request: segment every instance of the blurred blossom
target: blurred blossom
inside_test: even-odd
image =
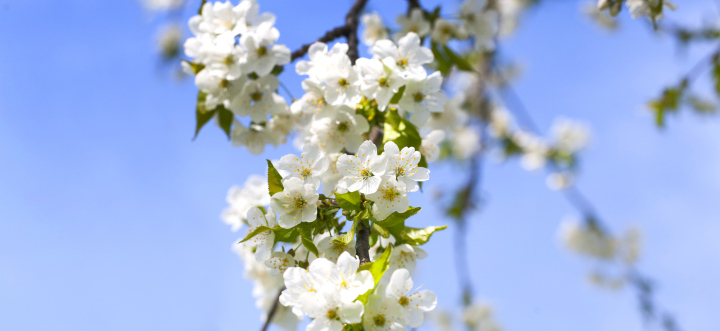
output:
[[[481,134],[476,127],[465,127],[454,133],[454,134],[451,140],[452,152],[455,157],[460,160],[466,160],[481,149]]]
[[[248,210],[254,207],[263,207],[270,204],[270,196],[267,189],[267,180],[263,177],[256,175],[250,175],[242,188],[235,186],[231,187],[227,195],[226,200],[229,205],[223,212],[221,217],[224,222],[232,227],[232,231],[236,231],[240,229],[246,217]]]
[[[587,146],[590,138],[590,131],[588,126],[579,122],[564,118],[558,118],[551,129],[553,138],[557,145],[558,149],[571,153],[576,152]]]
[[[577,253],[601,259],[611,260],[615,255],[617,247],[617,241],[606,235],[598,229],[588,227],[574,219],[567,219],[561,224],[560,231],[560,235],[562,240],[566,247]]]
[[[361,20],[365,28],[362,37],[363,43],[368,46],[373,46],[377,40],[388,39],[388,30],[384,25],[381,18],[376,12],[375,12],[362,15]]]
[[[474,304],[465,308],[463,312],[463,320],[469,329],[476,331],[502,331],[501,327],[495,319],[492,307],[487,304]]]
[[[552,173],[547,176],[546,183],[549,188],[553,190],[561,190],[566,188],[572,185],[573,179],[572,174],[568,173]]]
[[[180,43],[182,36],[182,32],[180,27],[176,24],[168,24],[160,31],[158,39],[158,45],[160,53],[163,59],[168,60],[175,58],[180,54]]]
[[[141,0],[148,11],[164,11],[175,10],[181,8],[185,0]]]

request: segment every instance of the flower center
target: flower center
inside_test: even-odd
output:
[[[384,200],[390,201],[394,201],[395,198],[400,195],[399,192],[398,192],[393,189],[384,189],[386,190],[382,190],[382,196]]]
[[[326,315],[329,320],[335,320],[340,318],[335,310],[330,310],[328,311],[327,311]]]
[[[366,179],[372,176],[372,173],[370,169],[369,168],[365,168],[360,171],[361,178]]]
[[[374,324],[381,327],[385,325],[386,321],[385,317],[381,314],[382,315],[377,315],[372,318]]]
[[[345,122],[339,122],[337,126],[337,130],[341,132],[344,132],[348,130],[348,124]]]
[[[398,302],[401,306],[407,306],[409,303],[409,299],[406,297],[404,296],[400,298]]]
[[[260,46],[259,48],[258,46],[257,52],[258,56],[263,56],[267,54],[267,48],[264,46]]]
[[[384,78],[380,78],[376,81],[378,81],[378,85],[381,87],[388,87],[387,78],[382,77]]]
[[[417,93],[413,95],[414,101],[417,103],[424,101],[425,95],[419,92],[417,92]]]
[[[348,81],[344,78],[340,78],[338,81],[338,85],[343,88],[345,88],[349,86],[349,85]]]
[[[403,58],[403,59],[398,60],[396,64],[400,67],[404,67],[403,68],[407,66],[408,62],[407,58]]]
[[[263,93],[259,91],[256,91],[252,93],[251,92],[250,96],[252,100],[252,101],[257,102],[261,100],[263,96]]]
[[[312,174],[312,169],[308,168],[303,168],[302,172],[300,174],[304,179],[311,176]]]
[[[225,88],[229,86],[229,81],[227,79],[223,79],[220,83],[220,86],[223,88]]]
[[[295,198],[293,206],[294,207],[293,210],[301,210],[307,205],[307,201],[302,197],[298,197],[296,198]]]
[[[401,177],[405,175],[405,169],[402,167],[397,167],[396,169],[396,173],[398,177]]]

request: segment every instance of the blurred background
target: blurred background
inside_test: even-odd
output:
[[[229,186],[242,184],[249,175],[265,173],[265,158],[275,159],[294,150],[289,145],[267,150],[263,156],[252,156],[244,148],[233,148],[221,130],[205,128],[194,142],[196,88],[190,78],[178,80],[175,67],[159,59],[157,41],[166,14],[149,12],[140,1],[80,0],[0,1],[0,326],[2,330],[256,330],[262,325],[240,262],[230,245],[241,236],[219,220]],[[717,329],[717,308],[720,304],[720,222],[720,125],[717,118],[684,113],[669,118],[667,129],[658,130],[644,104],[667,84],[674,83],[709,48],[697,47],[679,53],[671,39],[653,34],[649,25],[622,14],[618,32],[601,30],[582,13],[583,1],[546,1],[526,14],[515,34],[504,42],[503,53],[524,68],[514,87],[540,128],[548,128],[559,115],[585,121],[593,128],[592,146],[582,155],[578,185],[595,204],[603,220],[619,232],[633,225],[643,229],[644,247],[639,266],[657,282],[656,296],[686,330]],[[470,269],[478,302],[492,302],[497,318],[506,330],[642,330],[643,324],[633,292],[627,288],[614,291],[594,288],[585,278],[590,262],[564,250],[557,237],[560,221],[576,213],[560,194],[546,188],[544,173],[523,171],[515,161],[501,163],[490,160],[485,169],[482,188],[483,206],[471,218],[468,237]],[[261,10],[276,14],[281,43],[294,50],[342,22],[352,0],[260,1]],[[415,282],[437,292],[441,309],[458,309],[461,300],[452,259],[453,229],[436,234],[426,248],[430,256],[419,263]],[[411,204],[424,206],[414,226],[449,224],[433,197],[434,190],[462,182],[466,169],[442,163],[429,166],[432,174],[424,193],[411,196]],[[671,19],[694,22],[711,16],[716,9],[711,1],[681,3]],[[407,8],[404,1],[370,1],[368,5],[390,23]],[[299,76],[287,69],[279,78],[296,96],[302,94]],[[199,1],[192,1],[177,12],[183,22],[197,11]],[[428,321],[420,330],[432,330],[437,327]],[[442,1],[423,0],[430,9]],[[457,2],[447,2],[443,9],[457,8]],[[697,86],[710,90],[705,81]]]

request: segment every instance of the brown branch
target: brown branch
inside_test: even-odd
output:
[[[407,16],[410,16],[412,12],[415,8],[418,8],[422,10],[422,7],[418,0],[408,0],[408,3]]]
[[[284,286],[278,293],[277,297],[274,302],[271,308],[268,312],[266,320],[261,329],[261,331],[266,331],[270,325],[271,321],[275,314],[280,304],[279,303],[279,299],[282,292],[285,288]]]
[[[358,225],[356,247],[356,253],[360,261],[360,265],[371,262],[369,254],[370,244],[369,246],[370,228],[365,226],[365,221],[360,219],[360,224]]]
[[[348,55],[352,63],[354,64],[358,57],[358,43],[357,31],[359,24],[359,17],[368,1],[369,0],[357,0],[355,2],[348,12],[345,18],[345,24],[332,29],[325,33],[322,37],[318,38],[315,42],[303,45],[291,54],[291,61],[294,61],[308,53],[309,48],[313,43],[318,42],[326,43],[342,37],[346,37],[349,46]]]

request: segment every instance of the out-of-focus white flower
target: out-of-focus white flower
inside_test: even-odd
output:
[[[590,138],[590,131],[587,125],[582,123],[564,118],[558,118],[555,122],[551,129],[557,148],[565,151],[569,153],[577,152],[587,146]]]
[[[385,274],[388,275],[392,274],[392,271],[399,269],[406,269],[410,272],[414,272],[418,258],[419,259],[423,259],[427,257],[425,250],[418,246],[412,246],[408,244],[402,244],[395,247],[391,253],[389,267]]]
[[[341,300],[339,292],[333,290],[326,287],[322,290],[322,295],[315,296],[313,300],[303,307],[303,312],[314,320],[308,325],[306,330],[315,331],[343,331],[343,324],[352,324],[361,322],[364,309],[363,305],[360,301],[348,302]]]
[[[394,34],[394,39],[398,40],[403,37],[410,33],[414,33],[422,37],[426,35],[430,32],[430,24],[425,18],[422,9],[418,8],[414,8],[411,12],[409,16],[403,15],[399,15],[395,21],[401,26],[401,30]]]
[[[328,196],[334,192],[341,191],[337,189],[337,185],[339,181],[343,176],[337,169],[337,161],[341,153],[332,153],[325,156],[328,158],[329,164],[328,169],[320,176],[320,181],[322,185],[322,193]],[[344,193],[343,191],[338,193]]]
[[[325,98],[325,91],[326,85],[320,83],[312,79],[305,79],[302,83],[303,88],[306,92],[302,97],[294,102],[291,107],[292,114],[321,115],[329,115],[330,111],[337,109],[334,107],[329,105]]]
[[[315,220],[317,215],[317,208],[316,204],[319,197],[316,187],[312,184],[304,184],[302,179],[295,177],[291,177],[283,182],[284,190],[273,195],[271,199],[271,208],[279,215],[278,224],[284,228],[291,228],[302,222],[311,222]]]
[[[362,135],[369,130],[369,125],[366,119],[362,115],[356,114],[354,110],[346,106],[341,106],[329,116],[317,118],[312,122],[310,131],[313,135],[310,142],[318,145],[327,152],[338,152],[344,149],[351,153],[355,153],[363,142]]]
[[[363,42],[368,46],[373,46],[377,40],[386,39],[388,38],[388,30],[384,25],[381,18],[376,11],[372,13],[367,13],[362,15],[361,20],[365,28],[362,37]]]
[[[246,83],[241,92],[232,99],[230,105],[230,109],[239,116],[249,116],[255,123],[261,123],[268,120],[267,116],[279,114],[287,110],[287,105],[284,99],[274,92],[279,85],[279,81],[276,76],[268,75]]]
[[[476,48],[480,50],[494,49],[494,38],[498,30],[498,16],[496,12],[491,10],[486,9],[487,0],[466,0],[461,6],[459,15],[462,23],[462,27],[467,34],[474,37]]]
[[[242,188],[235,186],[231,187],[227,194],[226,200],[229,205],[223,212],[221,218],[227,224],[231,225],[234,232],[239,230],[247,216],[247,212],[253,207],[267,206],[270,202],[270,196],[267,190],[267,180],[263,177],[256,175],[252,175],[247,178]]]
[[[433,310],[437,304],[437,297],[431,290],[423,290],[411,293],[413,286],[413,282],[407,269],[397,269],[392,274],[389,282],[385,291],[387,297],[395,300],[402,308],[403,317],[407,325],[413,328],[417,328],[423,323],[424,317],[424,313]]]
[[[255,257],[257,261],[265,261],[269,259],[272,253],[272,249],[274,244],[274,232],[271,230],[266,230],[254,236],[244,243],[249,247],[255,247]],[[259,208],[252,208],[248,211],[247,220],[249,227],[247,235],[261,227],[272,228],[276,225],[275,215],[271,209],[265,216]]]
[[[179,55],[180,49],[180,41],[182,37],[182,32],[180,28],[177,24],[168,24],[167,26],[163,27],[159,34],[158,39],[158,46],[161,56],[166,59],[170,59],[175,57]]]
[[[322,155],[318,146],[313,144],[306,144],[300,157],[299,158],[295,155],[289,154],[282,157],[279,163],[279,168],[290,172],[289,176],[284,178],[285,181],[289,178],[294,177],[302,179],[304,184],[312,184],[316,187],[319,186],[320,177],[327,169],[329,165],[328,159]]]
[[[272,253],[271,257],[265,261],[265,265],[270,268],[273,275],[281,275],[290,267],[295,267],[295,260],[291,255],[284,252],[277,251]]]
[[[247,52],[247,58],[245,59],[243,67],[247,73],[254,72],[259,76],[265,76],[269,74],[276,65],[283,65],[289,62],[291,53],[289,49],[284,45],[273,45],[279,37],[279,33],[277,29],[273,27],[271,22],[264,22],[258,26],[256,31],[242,35],[240,39],[240,44],[244,47]]]
[[[344,176],[339,183],[350,192],[359,191],[360,193],[367,194],[375,193],[382,182],[381,176],[385,174],[387,162],[387,157],[385,154],[377,155],[377,148],[371,140],[366,140],[359,148],[355,155],[343,155],[339,156],[337,164],[337,169]]]
[[[476,127],[467,126],[456,132],[451,139],[452,141],[451,145],[452,149],[452,153],[455,158],[459,160],[466,160],[468,159],[482,148],[481,143],[481,134]]]
[[[460,93],[453,98],[447,101],[444,106],[442,112],[436,112],[432,113],[426,125],[427,128],[434,130],[447,130],[454,131],[467,124],[468,115],[462,108],[462,106],[465,101],[465,94]]]
[[[350,255],[355,256],[356,252],[355,245],[355,241],[353,238],[348,244],[344,244],[333,241],[333,240],[341,236],[339,235],[335,235],[331,236],[328,236],[320,240],[317,246],[318,251],[321,255],[321,257],[329,260],[337,264],[338,257],[344,252],[348,252]]]
[[[617,290],[624,286],[625,280],[621,277],[613,277],[605,275],[599,272],[591,272],[588,276],[588,281],[592,284],[596,286],[612,290]]]
[[[673,11],[677,9],[677,5],[672,2],[668,0],[627,0],[626,4],[631,14],[634,19],[643,16],[647,15],[651,20],[655,21],[660,20],[664,18],[663,10],[668,9]]]
[[[509,134],[509,130],[512,124],[512,117],[510,113],[504,108],[497,106],[492,109],[490,120],[490,126],[492,135],[497,138],[508,135]]]
[[[183,4],[185,0],[142,0],[142,1],[146,8],[150,11],[167,11],[174,10],[180,8]]]
[[[478,331],[501,331],[502,329],[500,325],[496,321],[493,315],[494,315],[492,307],[486,304],[474,304],[465,308],[463,312],[463,321],[471,330]]]
[[[426,160],[428,163],[436,161],[440,155],[440,143],[444,140],[445,136],[444,131],[438,130],[433,130],[424,137],[422,139],[422,144],[420,148],[421,154],[425,156]]]
[[[547,144],[539,137],[525,131],[516,131],[511,139],[522,149],[523,154],[521,158],[521,165],[528,171],[536,170],[542,168],[546,163],[549,150]]]
[[[556,172],[548,175],[546,181],[547,186],[552,190],[561,190],[566,188],[572,185],[573,181],[573,175],[569,173],[563,172]]]
[[[441,18],[439,18],[435,21],[433,30],[431,34],[431,39],[436,42],[441,44],[445,44],[449,42],[453,38],[461,39],[465,39],[468,37],[466,31],[460,27],[457,23],[447,21]]]
[[[620,239],[619,244],[619,255],[623,262],[629,265],[635,263],[638,259],[642,249],[642,234],[639,228],[633,227],[626,231]]]
[[[566,247],[578,253],[601,259],[611,260],[616,254],[618,244],[616,240],[604,234],[600,230],[583,226],[575,220],[571,219],[567,219],[560,225],[560,235],[562,240]]]
[[[379,110],[384,111],[394,94],[398,92],[399,88],[405,84],[405,79],[399,75],[399,70],[392,57],[388,57],[382,60],[378,59],[371,59],[361,58],[356,61],[356,66],[361,74],[361,89],[363,94],[370,100],[374,99],[377,101]]]
[[[364,330],[369,331],[400,331],[405,329],[402,309],[393,298],[389,298],[377,295],[370,295],[364,309],[363,324]]]
[[[265,127],[257,124],[251,124],[248,128],[237,122],[234,123],[232,133],[232,141],[234,146],[245,146],[249,152],[255,155],[262,154],[266,144],[275,144],[276,140],[268,133]]]

